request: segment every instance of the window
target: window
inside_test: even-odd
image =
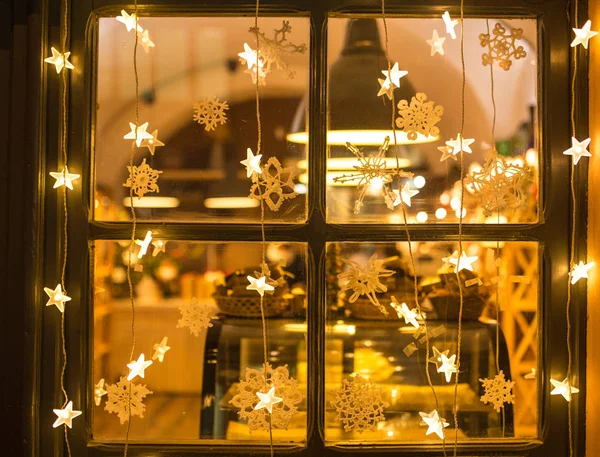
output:
[[[426,5],[388,5],[389,57],[410,70],[396,94],[396,102],[420,93],[444,109],[437,141],[391,140],[386,156],[393,168],[397,150],[402,169],[414,174],[402,178],[417,193],[406,215],[413,247],[411,255],[400,211],[390,211],[381,190],[387,182],[375,183],[361,196],[354,181],[343,180],[355,170],[355,155],[340,138],[351,134],[360,153],[376,154],[389,134],[392,107],[387,97],[377,97],[379,71],[386,68],[379,7],[353,7],[334,1],[325,3],[269,5],[258,21],[262,31],[272,33],[290,21],[290,41],[307,47],[289,58],[291,78],[279,70],[261,91],[264,160],[275,157],[294,174],[294,199],[284,199],[280,211],[265,211],[267,260],[283,279],[284,288],[268,301],[269,362],[285,367],[304,396],[287,429],[274,432],[275,447],[300,455],[379,454],[383,449],[434,454],[442,449],[437,436],[426,436],[419,412],[430,411],[435,391],[440,414],[448,421],[447,448],[452,446],[454,382],[448,383],[435,360],[427,361],[426,346],[456,354],[457,326],[456,274],[439,269],[458,247],[457,184],[461,174],[452,158],[441,163],[438,148],[460,131],[458,42],[446,36],[446,54],[431,56],[426,41],[434,30],[443,33],[442,11]],[[138,207],[137,239],[149,231],[167,245],[137,262],[134,274],[136,346],[148,355],[166,334],[171,348],[163,363],[145,379],[144,418],[132,417],[130,440],[136,452],[178,453],[179,446],[187,452],[268,453],[268,432],[250,431],[231,403],[246,368],[261,367],[260,317],[254,300],[246,300],[244,278],[260,267],[261,249],[260,209],[248,195],[250,185],[239,163],[256,143],[255,87],[236,57],[245,42],[252,43],[253,15],[238,5],[212,1],[210,9],[165,6],[140,10],[141,18],[157,45],[149,55],[138,49],[141,119],[147,120],[166,145],[138,156],[160,171],[160,193],[144,197]],[[465,135],[478,139],[465,159],[466,173],[482,169],[491,138],[489,67],[482,66],[478,35],[495,25],[522,29],[527,55],[506,72],[495,66],[497,108],[496,147],[509,162],[532,169],[518,210],[484,213],[475,194],[466,194],[463,250],[478,260],[464,277],[468,282],[462,326],[462,365],[458,376],[459,444],[474,454],[566,455],[566,407],[549,394],[547,378],[564,375],[564,322],[565,280],[555,264],[567,264],[568,176],[563,172],[568,160],[554,150],[568,140],[567,38],[562,7],[515,2],[509,6],[491,0],[472,11],[466,7],[465,31],[467,79]],[[69,359],[67,382],[78,394],[87,428],[72,431],[74,455],[104,455],[121,451],[126,428],[118,413],[93,404],[93,386],[103,377],[108,385],[118,382],[129,359],[131,318],[124,262],[131,228],[127,188],[128,142],[121,139],[134,119],[132,37],[114,18],[122,7],[113,5],[97,9],[87,0],[72,13],[72,41],[83,71],[73,74],[70,89],[71,160],[79,165],[84,185],[70,200],[70,285],[83,284],[67,327]],[[363,433],[344,427],[337,415],[336,392],[359,374],[381,388],[385,418]],[[355,298],[345,281],[351,279],[352,265],[366,265],[374,255],[391,274],[384,281],[387,291]],[[485,393],[480,379],[493,377],[500,370],[515,383],[515,400],[500,412],[479,400]],[[227,123],[208,129],[194,118],[194,103],[214,98],[228,103]],[[415,307],[410,255],[414,258],[419,295],[431,335],[416,328],[391,305]],[[187,308],[212,305],[210,328],[197,331],[185,317]],[[51,405],[58,383],[52,367],[43,367],[42,406]],[[57,346],[43,345],[42,358],[56,359]],[[44,441],[45,450],[59,447],[59,434]],[[368,78],[375,93],[361,85]]]

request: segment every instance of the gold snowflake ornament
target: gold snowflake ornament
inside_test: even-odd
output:
[[[296,380],[290,377],[287,365],[274,368],[268,363],[260,370],[246,368],[245,379],[240,381],[238,385],[238,392],[229,403],[239,409],[238,414],[240,419],[247,420],[250,431],[260,429],[269,431],[269,422],[273,428],[282,429],[287,429],[292,418],[298,410],[298,405],[303,401],[303,395],[300,391]],[[270,403],[271,412],[265,407],[256,407],[265,402],[260,398],[270,394],[278,400]]]
[[[335,392],[335,400],[331,401],[331,406],[338,412],[337,419],[343,424],[344,430],[348,432],[354,430],[360,433],[366,430],[375,430],[377,423],[385,420],[384,409],[390,405],[382,399],[382,389],[363,376],[357,374],[350,380],[344,379],[342,387]]]
[[[495,411],[498,412],[503,408],[505,403],[514,404],[515,397],[512,391],[515,384],[515,381],[506,380],[503,372],[501,369],[498,374],[492,379],[487,378],[478,380],[483,383],[482,384],[485,391],[483,396],[479,399],[485,404],[491,403],[493,406]]]
[[[108,412],[117,414],[122,425],[129,420],[129,415],[143,418],[143,414],[145,410],[144,399],[148,394],[154,393],[147,389],[146,385],[138,384],[129,381],[124,376],[115,384],[105,386],[108,392],[104,410]]]
[[[395,177],[410,178],[414,175],[409,172],[405,172],[397,168],[387,168],[385,156],[389,146],[390,137],[386,137],[383,144],[379,149],[376,155],[365,156],[363,152],[349,142],[346,143],[346,147],[358,160],[358,165],[354,165],[355,172],[335,177],[333,181],[337,183],[355,183],[358,191],[358,197],[355,202],[353,214],[359,214],[363,205],[363,201],[369,189],[380,189],[380,193],[384,197],[384,201],[395,201],[397,196],[393,191],[391,185]]]
[[[365,295],[373,305],[379,309],[381,313],[387,316],[388,312],[385,307],[381,305],[376,295],[378,293],[387,291],[387,286],[380,281],[380,278],[389,277],[395,274],[393,270],[388,270],[383,267],[384,260],[377,259],[377,255],[375,253],[369,260],[366,265],[361,265],[353,261],[342,259],[349,267],[349,271],[339,274],[337,278],[347,281],[341,288],[341,292],[352,290],[353,294],[347,299],[351,303],[355,302],[360,296]]]
[[[287,35],[291,33],[292,28],[289,24],[289,21],[282,21],[282,28],[274,30],[273,38],[267,38],[264,32],[260,32],[260,28],[251,27],[248,32],[255,36],[258,35],[259,47],[259,59],[263,63],[254,67],[258,69],[259,82],[261,77],[263,81],[265,76],[271,71],[273,64],[279,70],[284,72],[289,79],[293,78],[295,72],[291,70],[286,58],[292,54],[304,54],[307,49],[306,44],[295,45],[287,39]],[[256,83],[256,76],[253,76],[254,83]],[[254,69],[254,75],[258,72]]]
[[[282,167],[280,161],[275,157],[271,157],[261,168],[262,174],[254,173],[252,176],[254,183],[251,187],[249,197],[258,200],[264,200],[272,211],[278,211],[285,200],[292,199],[298,195],[294,190],[294,185],[295,171],[290,167]]]
[[[211,322],[211,317],[216,309],[209,304],[200,304],[197,299],[194,297],[189,305],[184,305],[180,307],[181,317],[178,321],[176,328],[189,328],[191,334],[195,336],[199,336],[201,331],[213,326]]]
[[[526,165],[521,165],[514,163],[508,163],[505,158],[494,153],[479,171],[474,171],[465,178],[465,184],[470,191],[479,198],[484,214],[489,217],[494,212],[506,209],[514,209],[526,207],[526,191],[530,181],[531,169]]]
[[[134,193],[141,199],[146,193],[159,192],[159,188],[157,184],[157,181],[162,171],[156,170],[152,168],[146,163],[146,159],[143,159],[142,163],[138,166],[126,166],[129,172],[129,176],[127,180],[123,185],[125,187],[131,187]]]
[[[410,103],[406,100],[400,100],[398,104],[398,110],[399,116],[396,120],[397,127],[405,132],[409,140],[413,141],[417,139],[419,133],[427,137],[439,135],[439,128],[435,125],[441,120],[444,110],[442,105],[435,106],[433,101],[426,101],[428,96],[424,93],[418,93],[412,97]]]
[[[522,39],[523,35],[523,29],[519,28],[512,28],[508,34],[505,28],[498,21],[495,25],[491,35],[487,33],[480,33],[479,38],[481,47],[487,47],[489,52],[482,54],[482,62],[483,66],[491,65],[496,61],[501,68],[507,71],[511,68],[512,62],[511,57],[518,60],[528,56],[523,46],[517,45],[516,41]]]
[[[196,102],[193,106],[194,110],[193,119],[201,125],[204,125],[206,131],[214,130],[219,124],[222,125],[226,123],[227,119],[226,112],[229,108],[227,101],[220,101],[215,95],[204,99],[200,102]]]

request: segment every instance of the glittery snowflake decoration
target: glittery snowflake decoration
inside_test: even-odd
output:
[[[409,172],[405,172],[397,168],[387,168],[385,156],[389,146],[389,137],[386,137],[383,144],[379,149],[376,155],[365,156],[363,152],[349,142],[346,143],[346,147],[358,160],[358,165],[354,165],[355,172],[335,177],[333,181],[337,183],[354,183],[357,185],[358,197],[355,202],[353,214],[359,214],[363,205],[363,201],[369,189],[375,190],[379,189],[380,194],[383,196],[385,201],[395,201],[397,197],[393,190],[391,185],[395,177],[410,178],[414,175]]]
[[[240,381],[237,387],[238,392],[229,403],[239,409],[238,414],[240,419],[247,420],[250,431],[260,429],[269,430],[269,423],[275,429],[287,429],[292,418],[298,410],[298,405],[303,401],[303,395],[300,391],[296,380],[290,377],[287,365],[274,368],[268,363],[259,370],[246,367],[245,379]],[[271,413],[265,408],[255,409],[261,400],[256,393],[267,393],[272,388],[275,388],[274,395],[282,400],[273,404]]]
[[[418,93],[412,97],[410,103],[406,100],[400,100],[398,104],[398,110],[399,116],[396,120],[397,127],[405,132],[409,140],[413,141],[417,139],[419,133],[427,137],[439,135],[439,128],[435,125],[441,120],[444,110],[442,105],[435,106],[433,101],[426,101],[428,96],[424,93]]]
[[[506,28],[499,23],[496,23],[491,35],[487,33],[480,33],[479,38],[481,47],[487,47],[489,52],[482,54],[482,62],[483,66],[492,65],[495,60],[501,68],[507,71],[511,68],[512,62],[511,57],[518,60],[528,56],[523,46],[517,45],[516,41],[522,39],[523,31],[521,28],[511,28],[510,33],[507,33]]]
[[[191,334],[197,337],[199,336],[201,331],[213,326],[211,322],[211,316],[215,313],[215,308],[209,304],[202,304],[194,297],[189,305],[184,305],[180,307],[181,317],[178,321],[176,328],[189,328]]]
[[[526,191],[530,181],[531,169],[526,165],[521,165],[514,163],[508,163],[505,158],[494,153],[486,162],[480,170],[474,171],[465,178],[465,184],[468,190],[478,197],[484,213],[488,217],[498,210],[522,208],[526,206]]]
[[[382,399],[382,389],[363,376],[357,374],[350,380],[344,379],[342,387],[335,392],[335,400],[331,401],[331,405],[338,413],[337,418],[343,425],[345,431],[348,432],[354,430],[360,433],[366,430],[375,430],[377,423],[386,419],[382,411],[390,405]]]
[[[285,73],[289,79],[293,78],[295,72],[291,70],[289,64],[286,60],[286,57],[294,53],[303,54],[306,52],[307,48],[306,44],[295,45],[288,40],[287,35],[291,33],[292,28],[289,24],[289,21],[282,21],[282,28],[274,30],[273,38],[266,37],[265,33],[260,31],[260,28],[250,27],[249,32],[254,36],[258,35],[260,53],[259,58],[263,62],[263,66],[258,65],[259,75],[262,68],[263,74],[263,78],[271,71],[273,64],[279,70]],[[255,82],[256,76],[253,76],[253,81]]]
[[[106,386],[108,393],[104,409],[108,412],[117,414],[122,425],[129,420],[129,415],[132,417],[137,416],[143,419],[143,414],[145,410],[144,399],[148,394],[154,393],[147,389],[146,385],[138,384],[128,381],[124,375],[116,384]]]
[[[498,374],[492,379],[479,379],[482,384],[485,391],[483,396],[479,399],[485,404],[491,403],[493,405],[495,412],[500,412],[500,409],[503,408],[505,403],[514,403],[515,397],[512,391],[515,384],[515,381],[506,380],[503,372],[501,369]]]
[[[206,131],[214,130],[219,124],[222,125],[226,123],[227,119],[226,112],[229,108],[227,101],[221,101],[214,96],[204,98],[201,102],[196,102],[193,106],[194,110],[193,119],[201,125],[204,125]]]
[[[379,309],[381,313],[387,316],[388,312],[384,306],[379,303],[376,293],[387,292],[387,286],[380,281],[380,278],[389,277],[395,274],[393,270],[388,270],[383,267],[385,261],[378,259],[375,253],[364,266],[350,260],[344,259],[341,260],[349,266],[349,270],[338,275],[339,279],[346,282],[339,291],[343,292],[351,290],[353,293],[348,300],[351,303],[355,302],[360,296],[365,295],[373,305]]]
[[[127,180],[123,185],[125,187],[131,187],[134,193],[141,199],[146,193],[159,192],[159,188],[157,184],[157,181],[162,171],[155,170],[146,163],[146,159],[143,159],[142,163],[138,166],[126,166],[129,172],[129,176]]]
[[[261,167],[262,171],[260,175],[256,173],[252,175],[254,183],[251,187],[249,197],[258,200],[264,200],[272,211],[278,211],[285,200],[292,199],[298,195],[294,190],[294,185],[295,171],[290,167],[282,167],[280,162],[276,157],[272,157]]]

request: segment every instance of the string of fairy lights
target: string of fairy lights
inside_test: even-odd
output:
[[[269,363],[265,302],[285,278],[274,279],[266,261],[265,210],[278,211],[284,201],[297,195],[292,191],[276,205],[270,198],[274,167],[277,177],[283,172],[291,173],[274,156],[262,165],[261,142],[260,90],[277,57],[278,36],[289,34],[291,27],[284,21],[283,28],[276,31],[272,41],[258,27],[259,4],[257,0],[254,25],[249,31],[256,40],[255,50],[245,42],[239,57],[256,88],[257,154],[248,147],[246,159],[241,161],[251,182],[249,197],[260,200],[262,259],[259,271],[247,276],[247,290],[256,292],[259,296],[264,352],[262,370],[247,369],[245,380],[240,380],[239,393],[229,402],[240,409],[239,417],[247,420],[251,429],[261,428],[269,432],[271,456],[274,452],[273,427],[286,428],[303,397],[286,367],[272,367]],[[143,386],[132,383],[137,377],[144,378],[145,372],[155,361],[162,362],[169,349],[167,336],[155,345],[152,360],[146,360],[143,351],[135,359],[135,305],[131,274],[142,266],[134,265],[134,246],[139,246],[137,259],[144,257],[153,245],[153,256],[165,251],[166,241],[153,238],[150,230],[142,240],[136,239],[136,221],[135,200],[143,198],[145,194],[159,191],[157,181],[162,172],[152,168],[145,158],[137,166],[134,159],[137,148],[147,148],[153,157],[157,148],[165,145],[158,138],[158,130],[148,131],[149,123],[140,123],[137,49],[140,44],[147,54],[155,47],[148,30],[139,25],[137,0],[132,13],[123,10],[116,19],[134,34],[133,63],[136,96],[135,121],[129,123],[130,131],[123,138],[132,141],[127,180],[123,185],[128,188],[132,223],[131,237],[127,254],[127,277],[132,316],[130,362],[125,364],[130,373],[113,386],[106,385],[102,378],[93,389],[96,406],[113,389],[123,389],[129,394],[118,412],[121,423],[127,422],[124,452],[127,456],[132,415],[142,415],[132,405],[133,399],[140,400],[150,392]],[[443,159],[461,160],[461,196],[457,216],[459,220],[459,249],[443,260],[456,274],[460,299],[458,326],[457,355],[431,347],[426,337],[426,373],[436,406],[431,412],[419,412],[423,425],[427,426],[426,435],[436,434],[442,441],[445,456],[446,429],[450,424],[438,414],[439,404],[429,373],[429,362],[450,382],[454,373],[454,456],[458,453],[457,391],[461,357],[461,330],[464,289],[476,283],[461,279],[460,271],[471,269],[478,256],[469,256],[462,247],[463,202],[466,182],[463,154],[472,152],[470,146],[476,139],[464,137],[466,70],[464,60],[464,4],[461,0],[460,20],[454,20],[447,11],[442,16],[446,32],[452,39],[458,39],[455,27],[460,24],[462,81],[461,96],[461,128],[455,139],[449,139],[440,149]],[[63,0],[59,49],[51,47],[52,55],[43,61],[54,66],[61,80],[60,170],[48,173],[55,179],[54,189],[62,190],[63,220],[61,274],[56,286],[43,288],[49,298],[45,306],[55,306],[61,314],[61,368],[60,387],[63,397],[61,407],[53,410],[57,417],[52,427],[63,426],[66,451],[71,455],[68,432],[75,418],[82,415],[68,395],[64,380],[67,364],[65,317],[70,301],[65,284],[68,254],[68,190],[74,190],[80,175],[68,170],[68,70],[75,70],[68,47],[69,1]],[[578,2],[575,2],[573,22],[573,67],[571,93],[571,146],[562,153],[572,157],[570,180],[572,206],[571,239],[566,309],[568,362],[564,381],[550,379],[551,395],[562,395],[567,402],[578,392],[572,367],[571,334],[571,313],[572,289],[595,265],[593,261],[576,260],[575,240],[577,224],[576,209],[575,168],[582,158],[592,156],[588,149],[591,139],[578,140],[575,121],[575,85],[581,48],[587,50],[589,42],[597,33],[591,29],[591,20],[578,29]],[[402,178],[411,178],[412,174],[400,170],[396,148],[396,169],[381,167],[381,161],[391,141],[388,136],[376,156],[365,156],[360,149],[347,142],[347,148],[358,160],[357,174],[338,177],[339,182],[350,182],[371,173],[373,165],[378,167],[385,202],[390,209],[400,206],[403,214],[415,281],[416,274],[405,210],[418,191],[400,183]],[[387,97],[392,103],[393,146],[397,146],[396,127],[411,136],[411,127],[403,114],[414,103],[427,104],[432,122],[426,135],[437,135],[434,125],[443,113],[443,106],[435,107],[425,94],[419,93],[410,101],[401,100],[398,104],[400,118],[396,118],[396,102],[394,92],[408,71],[400,70],[397,62],[392,65],[388,51],[388,36],[384,0],[382,0],[387,70],[381,70],[386,79],[378,79],[381,88],[377,96]],[[336,394],[336,400],[331,403],[347,430],[356,426],[347,417],[343,400],[357,388],[378,404],[378,413],[371,417],[372,421],[382,420],[387,403],[382,400],[380,389],[369,380],[355,373]],[[364,295],[384,314],[388,312],[375,295],[378,290],[355,290],[357,274],[363,274],[375,279],[392,274],[374,255],[367,268],[345,260],[351,270],[338,276],[348,281],[341,290],[354,290],[355,296]],[[393,299],[390,306],[398,315],[417,329],[422,323],[428,336],[426,320],[420,306],[415,282],[415,309]],[[496,107],[494,97],[492,64],[511,65],[491,52],[489,22],[487,35],[479,38],[490,47],[489,61],[494,111],[494,136]],[[444,54],[444,38],[435,29],[430,41],[431,55]],[[568,409],[569,456],[574,455],[571,405]],[[363,205],[365,182],[361,182],[353,211],[357,214]],[[288,52],[304,52],[306,48],[286,42]],[[492,384],[502,373],[497,363],[495,380],[479,380]],[[261,383],[247,396],[249,384],[256,385],[257,378]],[[203,106],[197,105],[197,115],[201,124]],[[496,170],[499,158],[494,154],[492,165]],[[515,48],[513,56],[518,59],[524,56]],[[212,124],[225,123],[224,114]],[[499,217],[501,206],[493,206]],[[502,402],[493,404],[504,411]],[[391,188],[395,178],[399,189]],[[220,106],[222,111],[228,107],[225,101]],[[207,318],[201,328],[210,326]]]

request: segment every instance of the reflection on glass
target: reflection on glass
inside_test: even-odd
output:
[[[230,403],[247,368],[261,369],[263,362],[263,346],[259,299],[256,292],[247,290],[247,277],[260,269],[262,243],[220,243],[164,241],[150,245],[146,255],[137,259],[138,246],[134,250],[132,275],[135,304],[136,357],[142,351],[149,360],[166,336],[168,348],[161,363],[157,357],[146,371],[144,379],[136,378],[135,385],[143,385],[153,393],[145,395],[143,417],[132,416],[130,440],[150,442],[175,442],[200,440],[269,441],[268,431],[257,430],[250,432],[247,424],[238,418],[237,410]],[[95,241],[94,324],[94,359],[93,384],[104,378],[106,389],[128,373],[126,365],[130,360],[132,316],[126,274],[128,241]],[[283,277],[285,282],[264,300],[269,340],[268,353],[269,363],[275,367],[286,365],[305,399],[306,393],[307,360],[306,355],[306,246],[301,243],[268,243],[266,260],[274,278]],[[94,406],[92,432],[94,439],[102,441],[123,440],[127,426],[106,409],[108,396],[103,396],[99,406]],[[303,442],[306,436],[306,403],[303,399],[287,430],[274,429],[273,436],[278,443]]]
[[[349,141],[366,155],[375,155],[388,136],[391,144],[384,155],[387,168],[396,168],[396,152],[399,159],[398,167],[412,176],[384,183],[384,190],[389,185],[389,192],[398,192],[405,185],[418,191],[407,208],[407,223],[454,223],[458,221],[460,201],[460,163],[453,154],[441,162],[445,155],[441,149],[461,131],[461,84],[460,43],[446,35],[442,18],[387,18],[392,66],[397,61],[401,70],[408,71],[394,92],[395,102],[396,131],[391,130],[392,102],[385,94],[378,96],[387,66],[383,43],[383,25],[381,20],[331,18],[328,23],[328,109],[327,218],[332,223],[366,223],[398,224],[403,222],[400,207],[383,198],[381,181],[374,180],[367,183],[362,206],[357,214],[355,203],[361,190],[359,179],[353,183],[341,182],[335,178],[353,172],[360,165],[346,145]],[[528,55],[519,59],[513,58],[508,72],[494,63],[495,100],[497,107],[495,138],[491,138],[493,112],[491,98],[490,67],[482,65],[482,55],[488,50],[480,45],[479,34],[487,32],[486,19],[465,19],[465,43],[466,89],[464,139],[475,139],[464,157],[465,175],[480,171],[491,156],[493,145],[507,164],[529,168],[518,190],[508,189],[502,197],[510,201],[510,208],[499,211],[482,208],[478,193],[469,186],[464,199],[464,223],[532,223],[538,220],[538,183],[539,179],[537,123],[537,25],[535,20],[517,19],[503,20],[489,19],[491,31],[497,22],[506,27],[523,29],[521,44]],[[434,30],[445,36],[444,55],[431,55],[430,41]],[[407,125],[434,125],[440,130],[428,136],[418,129],[414,138]],[[305,143],[306,130],[289,135],[290,141]],[[415,113],[412,106],[426,106],[430,101],[434,104],[426,111]],[[514,197],[520,191],[521,195],[516,203]]]
[[[140,123],[149,122],[148,134],[158,128],[158,137],[165,146],[156,147],[153,154],[143,145],[135,151],[135,165],[145,158],[151,167],[163,171],[158,180],[159,194],[151,193],[134,202],[141,220],[260,222],[259,201],[248,198],[252,184],[240,162],[245,159],[247,147],[256,150],[257,134],[255,87],[247,62],[241,62],[238,54],[244,52],[244,42],[255,48],[256,35],[248,31],[254,24],[253,17],[144,17],[140,22],[149,30],[156,46],[147,53],[137,52],[140,96]],[[97,74],[97,110],[95,114],[95,190],[96,206],[94,216],[96,220],[129,220],[129,189],[123,186],[127,176],[131,143],[123,139],[135,117],[135,83],[133,69],[132,33],[113,18],[101,18],[99,23]],[[285,52],[280,62],[270,61],[265,84],[260,86],[262,137],[262,165],[273,156],[297,175],[294,182],[299,185],[297,162],[306,159],[306,149],[286,141],[298,108],[308,91],[309,49],[300,45],[310,43],[308,18],[282,18],[270,17],[259,19],[260,32],[266,34],[261,54],[266,59],[270,51],[268,46],[276,31],[286,27],[285,39],[299,47],[293,52]],[[299,195],[294,200],[287,200],[276,213],[266,208],[265,219],[276,223],[299,223],[306,219],[306,186],[300,186],[295,189]],[[206,102],[213,103],[217,111],[226,102],[225,121],[208,122],[204,110],[195,109]]]
[[[457,354],[458,319],[460,304],[456,267],[461,268],[460,275],[463,285],[462,343],[457,395],[459,439],[482,438],[517,438],[537,436],[537,404],[538,382],[527,375],[538,365],[537,354],[538,268],[539,248],[536,242],[463,242],[464,256],[452,255],[459,248],[456,242],[415,242],[413,246],[417,275],[417,293],[424,316],[419,314],[415,304],[414,281],[407,244],[403,243],[328,243],[326,260],[327,278],[326,406],[326,440],[330,443],[344,441],[363,441],[440,442],[435,434],[426,436],[419,412],[430,413],[437,403],[427,379],[427,365],[438,403],[438,414],[450,423],[446,436],[454,435],[453,405],[455,378],[452,356]],[[367,379],[381,389],[382,401],[389,405],[383,410],[385,418],[373,422],[373,428],[361,432],[344,429],[338,418],[336,396],[344,381],[358,376]],[[492,379],[503,370],[506,379],[514,382],[514,403],[507,403],[496,412],[493,403],[482,403],[481,398],[486,392],[480,379]],[[426,351],[427,339],[430,347],[429,360]]]

